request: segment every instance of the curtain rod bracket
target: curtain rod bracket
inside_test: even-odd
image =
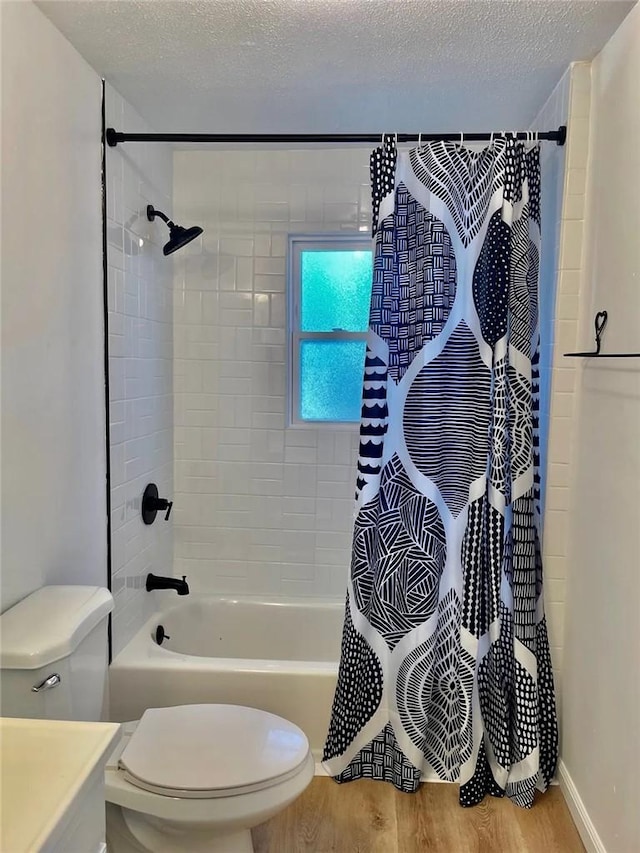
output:
[[[124,135],[116,132],[114,128],[110,127],[106,129],[105,136],[108,147],[116,147],[118,143],[118,137]]]

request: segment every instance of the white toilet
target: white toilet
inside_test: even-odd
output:
[[[146,710],[139,721],[124,724],[122,736],[107,765],[105,783],[107,810],[107,841],[109,853],[197,853],[253,853],[250,829],[279,812],[302,793],[314,775],[314,762],[306,736],[296,725],[267,712],[241,706],[204,704]],[[92,720],[104,719],[107,677],[107,617],[114,603],[107,589],[77,586],[53,586],[40,589],[0,616],[0,715],[33,718]]]

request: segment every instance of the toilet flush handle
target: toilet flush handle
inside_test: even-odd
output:
[[[61,682],[61,678],[59,674],[54,673],[39,684],[32,687],[32,692],[37,693],[42,691],[51,689],[58,686]]]

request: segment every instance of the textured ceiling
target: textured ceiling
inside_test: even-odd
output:
[[[130,101],[158,132],[356,132],[513,129],[526,127],[570,62],[595,56],[634,4],[615,0],[330,0],[106,0],[42,0],[37,4],[96,70]]]

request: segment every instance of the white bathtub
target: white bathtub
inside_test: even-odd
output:
[[[336,603],[258,601],[193,595],[153,616],[114,660],[110,668],[110,693],[111,719],[118,721],[138,719],[146,708],[193,703],[225,703],[252,706],[283,716],[300,726],[307,735],[317,760],[324,745],[336,681],[344,606]],[[155,640],[156,627],[161,624],[169,637],[160,647]]]

